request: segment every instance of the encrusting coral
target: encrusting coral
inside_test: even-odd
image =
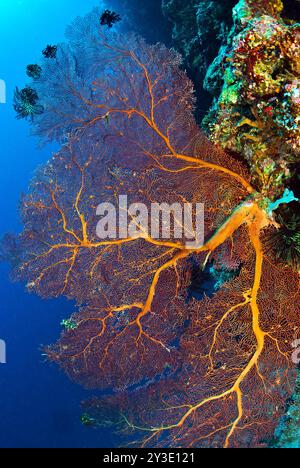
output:
[[[299,164],[300,149],[300,26],[289,21],[285,21],[279,16],[284,7],[281,1],[258,1],[240,0],[233,10],[234,26],[230,34],[229,45],[220,50],[220,56],[216,59],[208,70],[205,82],[206,90],[214,90],[211,78],[222,71],[223,85],[219,96],[215,98],[214,105],[204,120],[213,141],[217,142],[225,148],[242,155],[248,163],[255,183],[259,189],[263,188],[269,198],[274,199],[281,193],[293,175],[295,164]]]
[[[290,2],[282,2],[278,0],[243,0],[230,2],[210,1],[206,0],[183,2],[176,0],[163,0],[163,8],[165,15],[174,23],[173,34],[174,44],[183,56],[187,67],[201,97],[197,110],[198,115],[204,114],[203,103],[202,80],[204,89],[211,95],[214,101],[208,113],[204,118],[203,123],[213,141],[225,148],[241,156],[247,161],[258,189],[263,187],[269,197],[275,198],[282,193],[284,187],[295,173],[295,165],[299,163],[300,55],[300,29],[295,20],[297,16]]]

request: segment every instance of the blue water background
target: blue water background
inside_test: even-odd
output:
[[[44,301],[35,296],[26,293],[24,285],[11,283],[8,278],[9,268],[5,265],[0,265],[0,338],[7,342],[7,365],[0,364],[0,447],[111,447],[115,442],[109,432],[82,427],[80,420],[80,401],[87,397],[88,393],[74,384],[55,366],[44,362],[41,353],[41,346],[56,341],[61,329],[60,324],[61,320],[68,317],[73,310],[73,303],[62,300]],[[18,232],[21,228],[18,207],[21,192],[26,192],[31,178],[37,166],[48,160],[55,147],[37,148],[37,140],[29,135],[29,129],[26,122],[16,120],[12,105],[13,90],[16,85],[22,87],[27,81],[25,70],[27,64],[38,62],[41,51],[47,43],[56,43],[63,40],[65,26],[75,17],[86,13],[96,4],[95,0],[0,0],[0,79],[5,80],[7,88],[7,104],[0,104],[0,236],[7,232]]]

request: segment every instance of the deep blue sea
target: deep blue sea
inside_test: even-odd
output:
[[[84,427],[80,421],[80,403],[89,393],[70,382],[66,376],[55,367],[43,361],[41,350],[42,345],[54,342],[58,337],[61,329],[60,324],[63,318],[67,318],[73,310],[73,303],[62,300],[44,301],[33,295],[27,294],[24,285],[10,283],[8,266],[0,264],[0,339],[5,340],[7,349],[7,364],[0,364],[0,447],[111,447],[115,442],[108,433]],[[15,86],[23,86],[26,82],[25,68],[28,63],[35,63],[47,43],[56,43],[63,40],[65,27],[77,16],[85,14],[96,4],[95,0],[0,0],[0,79],[5,81],[7,89],[7,104],[0,104],[0,236],[7,232],[17,232],[21,229],[18,207],[21,192],[26,192],[30,180],[36,168],[50,157],[55,147],[38,148],[38,141],[29,134],[29,126],[24,121],[16,120],[12,104],[13,93]]]

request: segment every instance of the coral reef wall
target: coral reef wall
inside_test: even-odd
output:
[[[214,103],[209,113],[204,120],[213,140],[219,143],[225,148],[241,154],[247,161],[258,187],[264,186],[270,198],[276,197],[292,176],[300,156],[299,151],[300,135],[299,130],[300,90],[300,26],[293,21],[282,18],[283,6],[281,1],[264,1],[240,0],[233,10],[234,25],[230,33],[228,45],[220,50],[219,55],[209,68],[203,85],[212,94],[216,94],[216,83],[223,82],[220,95],[214,99]]]
[[[220,47],[226,44],[229,31],[232,26],[232,8],[235,4],[237,0],[228,0],[224,9],[224,0],[162,0],[162,6],[165,16],[170,20],[173,25],[173,31],[172,35],[174,44],[177,50],[181,53],[185,60],[185,65],[196,86],[197,93],[199,97],[198,116],[203,116],[211,104],[211,96],[203,89],[203,81],[209,65],[217,55]]]
[[[201,116],[213,98],[213,103],[203,120],[203,124],[213,140],[224,148],[240,155],[247,161],[258,189],[264,186],[268,197],[273,199],[282,193],[282,187],[294,177],[295,167],[299,161],[300,60],[300,26],[295,22],[300,8],[296,9],[297,0],[289,1],[283,4],[281,0],[245,0],[225,2],[208,0],[183,2],[179,0],[163,0],[163,11],[174,22],[173,37],[176,46],[185,58],[186,65],[201,97],[198,116]],[[203,99],[203,88],[212,97]]]

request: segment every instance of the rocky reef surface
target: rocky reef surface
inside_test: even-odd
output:
[[[173,24],[173,30],[172,34],[174,46],[181,54],[185,60],[185,65],[195,85],[198,98],[197,114],[200,119],[204,116],[211,104],[212,100],[210,94],[203,86],[204,79],[209,66],[218,54],[220,47],[227,44],[228,36],[233,23],[232,16],[232,8],[236,4],[236,0],[228,0],[224,9],[224,1],[220,0],[213,0],[209,1],[205,0],[189,0],[185,1],[179,0],[162,0],[162,8],[165,16]]]
[[[234,25],[230,33],[229,44],[221,49],[218,56],[208,69],[204,83],[205,88],[215,95],[214,103],[204,121],[213,140],[219,143],[225,148],[241,154],[247,161],[258,187],[264,186],[268,196],[273,199],[282,191],[282,187],[293,177],[295,166],[299,160],[300,155],[299,151],[300,135],[299,129],[300,117],[300,26],[292,21],[283,19],[280,15],[284,9],[281,1],[264,1],[240,0],[233,10]]]
[[[184,57],[193,79],[201,93],[201,83],[213,101],[208,112],[203,119],[203,124],[212,139],[224,148],[240,155],[247,160],[254,179],[259,189],[264,185],[267,197],[275,198],[282,193],[282,188],[294,178],[300,156],[299,152],[300,134],[299,130],[300,90],[300,27],[297,23],[297,0],[283,4],[281,0],[243,0],[224,3],[218,0],[212,1],[197,1],[163,0],[163,11],[174,21],[173,36],[175,44]],[[204,106],[210,102],[206,94]],[[203,110],[203,99],[198,106]]]

